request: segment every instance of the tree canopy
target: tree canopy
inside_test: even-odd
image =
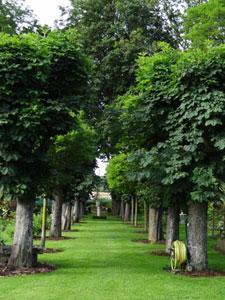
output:
[[[33,31],[35,27],[36,29],[37,23],[37,21],[33,15],[33,12],[25,5],[24,0],[8,0],[4,1],[0,0],[0,32],[4,32],[10,34],[16,34],[14,33]]]
[[[11,198],[23,197],[35,192],[46,172],[46,166],[45,155],[51,142],[51,137],[65,133],[73,126],[74,120],[71,111],[76,112],[81,106],[88,79],[86,58],[80,53],[75,32],[68,31],[63,33],[53,32],[46,38],[31,34],[14,36],[1,35],[0,42],[1,51],[0,66],[1,103],[0,108],[0,153],[1,193],[0,197]]]

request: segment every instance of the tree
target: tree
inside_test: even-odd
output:
[[[193,46],[203,47],[206,43],[211,42],[209,43],[217,44],[224,43],[225,39],[225,4],[223,0],[210,0],[197,6],[188,10],[184,25],[186,33],[186,38],[191,42]]]
[[[161,17],[158,5],[153,1],[143,1],[137,0],[127,1],[107,1],[98,0],[94,2],[90,0],[80,1],[82,0],[71,0],[72,9],[69,12],[70,16],[66,26],[77,28],[80,34],[80,39],[86,52],[93,59],[94,65],[94,80],[93,84],[94,88],[92,98],[95,97],[97,100],[98,109],[97,113],[102,117],[101,120],[105,120],[103,115],[105,105],[113,102],[118,95],[122,94],[134,83],[135,77],[136,60],[140,52],[145,52],[152,53],[154,50],[154,45],[155,41],[166,41],[174,45],[176,43],[171,36],[167,25]],[[107,137],[103,135],[102,140],[103,145]],[[102,128],[101,123],[99,128]],[[101,136],[101,130],[99,132]]]
[[[207,269],[207,204],[218,199],[218,189],[220,182],[224,180],[224,168],[223,164],[224,150],[224,135],[223,131],[224,121],[224,45],[214,47],[209,47],[203,50],[197,49],[192,49],[183,52],[170,49],[164,46],[164,50],[151,57],[140,57],[140,68],[137,73],[137,84],[124,99],[129,99],[131,104],[129,108],[129,119],[125,119],[124,125],[133,130],[133,140],[138,134],[139,147],[149,151],[139,160],[142,167],[138,176],[145,176],[153,183],[164,185],[162,192],[167,198],[168,207],[175,204],[170,200],[182,198],[181,204],[188,206],[189,225],[188,230],[188,246],[190,253],[190,263],[195,270]],[[126,139],[126,150],[129,149],[128,139]],[[122,113],[122,118],[126,117],[126,113]],[[136,145],[131,138],[131,145]]]
[[[37,24],[37,20],[34,18],[32,10],[28,9],[25,5],[23,0],[8,0],[4,1],[0,0],[0,32],[4,32],[10,34],[15,34],[15,33],[32,31],[36,28]]]
[[[68,202],[64,206],[67,212],[64,211],[65,218],[64,219],[66,222],[67,214],[69,219],[71,219],[71,201],[74,200],[76,190],[78,189],[80,193],[85,191],[85,185],[84,183],[87,178],[87,175],[94,169],[97,150],[96,135],[93,129],[79,119],[76,130],[71,131],[65,135],[60,135],[56,137],[54,143],[50,148],[48,154],[49,166],[51,174],[48,181],[48,189],[54,198],[52,220],[50,236],[54,238],[61,238],[61,233],[62,225],[61,221],[62,215],[62,210],[63,202]],[[67,222],[70,228],[71,220]]]
[[[183,21],[188,9],[192,7],[195,7],[202,3],[206,2],[208,0],[175,0],[177,1],[169,0],[157,0],[158,4],[160,8],[161,13],[165,23],[169,25],[171,34],[173,36],[180,48],[187,48],[187,40],[186,42],[183,35],[184,33],[184,26]]]
[[[28,267],[32,266],[33,241],[32,230],[32,209],[34,200],[39,188],[47,174],[46,153],[51,143],[51,137],[67,132],[73,124],[73,119],[70,112],[78,107],[87,84],[87,62],[85,57],[80,53],[74,32],[69,31],[63,33],[53,32],[46,38],[30,34],[11,37],[7,35],[1,35],[0,80],[0,93],[1,97],[0,112],[0,172],[1,176],[0,193],[0,199],[17,199],[17,214],[13,246],[9,264],[17,266]]]
[[[121,202],[121,206],[120,213],[122,218],[125,218],[125,221],[129,221],[130,217],[130,211],[131,213],[131,219],[135,226],[137,225],[137,207],[138,204],[136,194],[135,183],[129,177],[129,173],[131,166],[128,160],[129,154],[125,153],[121,153],[114,156],[109,162],[107,169],[107,179],[108,185],[111,191],[117,193],[117,196]],[[133,216],[135,211],[135,217]],[[125,207],[123,206],[125,202]],[[134,204],[136,208],[135,210]],[[112,204],[115,205],[115,203]],[[135,204],[134,202],[135,199]]]

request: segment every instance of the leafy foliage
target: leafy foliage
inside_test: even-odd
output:
[[[1,99],[0,112],[0,198],[6,198],[29,197],[37,192],[37,188],[46,176],[46,154],[53,136],[67,132],[74,123],[71,111],[76,111],[81,105],[88,78],[87,73],[87,62],[84,56],[80,53],[79,45],[76,41],[76,33],[71,31],[61,33],[56,31],[49,34],[47,38],[31,34],[16,36],[1,35],[0,44],[1,49],[0,56],[0,95]]]
[[[29,8],[25,6],[24,1],[25,0],[8,0],[4,1],[0,1],[0,32],[2,32],[10,34],[16,34],[14,33],[33,31],[37,26],[37,20],[34,19],[33,13]]]
[[[224,76],[225,50],[224,46],[210,47],[206,50],[192,49],[183,52],[172,49],[165,45],[161,45],[161,51],[150,57],[142,56],[139,60],[139,68],[137,72],[137,84],[129,92],[119,99],[120,120],[122,125],[121,132],[125,133],[119,140],[120,151],[125,152],[130,151],[129,159],[136,167],[130,171],[132,178],[144,192],[148,186],[155,193],[160,190],[160,199],[167,204],[180,198],[186,203],[190,201],[213,201],[218,198],[219,183],[224,180],[224,134],[223,130],[225,121]]]
[[[48,151],[48,158],[51,175],[48,180],[48,189],[52,192],[58,189],[64,191],[64,196],[69,193],[70,200],[74,198],[74,195],[78,195],[82,192],[86,192],[88,188],[92,185],[92,173],[95,166],[95,160],[97,153],[96,132],[81,120],[79,120],[78,123],[77,128],[64,135],[60,135],[56,137],[53,144]]]
[[[225,2],[222,0],[209,0],[207,2],[190,9],[188,11],[187,15],[185,19],[185,24],[186,37],[196,46],[203,46],[209,41],[216,44],[220,43],[224,43],[225,39]]]

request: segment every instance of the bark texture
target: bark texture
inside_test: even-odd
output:
[[[75,223],[79,223],[79,215],[80,217],[79,208],[79,200],[76,199],[73,207],[72,216],[72,222]]]
[[[157,234],[157,240],[164,240],[163,224],[163,210],[161,206],[159,209],[158,207],[158,219]]]
[[[80,201],[79,206],[79,219],[80,221],[83,217],[84,216],[85,206],[83,201]]]
[[[115,192],[111,192],[112,202],[112,215],[115,216],[119,216],[120,214],[120,206],[121,204],[118,198],[116,193]]]
[[[130,203],[128,202],[126,202],[125,207],[124,222],[129,222],[130,220]]]
[[[33,201],[27,201],[17,200],[16,216],[16,220],[14,236],[13,244],[11,254],[7,265],[18,267],[34,267],[33,252]]]
[[[166,253],[170,253],[170,251],[173,241],[178,240],[179,238],[179,212],[180,214],[179,206],[175,204],[173,204],[175,205],[168,208],[167,222],[166,241]]]
[[[64,203],[62,207],[62,230],[71,230],[71,204],[69,203]]]
[[[190,257],[190,264],[194,270],[200,271],[207,269],[208,264],[207,255],[207,203],[190,203],[188,211],[188,249]]]
[[[52,219],[50,231],[50,237],[55,238],[60,238],[62,234],[61,228],[62,226],[61,222],[62,214],[62,204],[63,202],[61,193],[58,192],[53,194],[54,202],[53,200],[52,211]]]
[[[159,213],[158,209],[153,208],[149,207],[149,221],[148,236],[148,240],[152,242],[153,243],[157,241],[158,239],[158,221]]]
[[[124,208],[124,201],[121,201],[120,212],[120,216],[123,220],[124,218],[124,213],[125,209]]]

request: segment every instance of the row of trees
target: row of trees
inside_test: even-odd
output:
[[[198,270],[207,266],[204,238],[206,231],[206,202],[217,197],[219,183],[222,179],[223,136],[219,126],[223,126],[222,108],[223,98],[223,46],[213,46],[223,43],[224,28],[223,23],[224,5],[222,0],[199,1],[180,0],[174,5],[173,1],[155,0],[110,1],[72,0],[72,9],[64,11],[70,15],[62,31],[46,32],[42,36],[30,34],[13,36],[2,35],[0,41],[1,50],[0,65],[0,95],[2,99],[0,109],[0,172],[1,176],[0,199],[17,199],[17,216],[14,243],[10,264],[21,266],[32,266],[32,206],[36,195],[41,193],[54,194],[53,217],[51,236],[56,237],[61,235],[61,215],[63,209],[63,223],[68,223],[71,208],[76,216],[78,202],[71,203],[71,199],[79,199],[81,208],[93,184],[93,170],[97,148],[96,133],[86,122],[87,116],[100,138],[100,149],[109,159],[113,154],[110,184],[114,201],[122,195],[127,199],[143,199],[150,207],[151,220],[158,220],[163,208],[169,208],[171,216],[171,236],[179,206],[190,211],[189,216],[194,225],[203,211],[196,248],[191,234],[195,231],[190,227],[190,241],[193,246],[192,263]],[[26,30],[34,30],[35,26],[25,26],[27,17],[32,15],[15,1],[5,1],[0,7],[2,11],[14,5],[12,10],[16,14],[6,14],[7,18],[2,18],[2,32],[17,33]],[[189,7],[186,20],[182,23],[185,10]],[[133,201],[133,210],[137,210],[137,202]],[[185,30],[187,39],[182,38]],[[149,238],[153,240],[154,230]],[[138,59],[140,52],[145,54]],[[92,65],[87,56],[93,61]]]
[[[134,199],[144,202],[149,212],[149,240],[154,242],[161,238],[161,229],[160,222],[162,210],[168,209],[166,252],[171,246],[171,242],[179,238],[179,214],[181,209],[188,213],[188,248],[190,256],[190,265],[197,270],[207,269],[207,211],[208,203],[219,201],[221,197],[221,186],[224,181],[224,151],[225,147],[223,130],[225,119],[224,77],[225,49],[223,44],[224,28],[223,23],[225,11],[225,5],[223,1],[212,0],[188,10],[184,25],[187,41],[191,46],[186,50],[178,50],[165,43],[160,43],[154,55],[141,55],[137,61],[136,82],[124,95],[119,97],[110,107],[114,112],[114,120],[119,124],[111,137],[115,141],[114,156],[110,162],[108,169],[108,182],[110,187],[119,199],[126,199],[127,205],[132,207],[131,211],[137,211],[133,203]]]
[[[62,32],[56,31],[50,33],[45,37],[33,34],[26,34],[11,36],[2,33],[0,40],[1,53],[0,62],[0,94],[1,100],[0,117],[0,198],[8,201],[17,199],[16,220],[13,245],[9,263],[14,266],[31,267],[33,263],[33,247],[32,212],[34,201],[37,195],[44,193],[55,195],[55,202],[53,215],[52,236],[60,235],[60,229],[56,223],[61,223],[62,197],[66,200],[75,199],[76,194],[80,200],[82,193],[88,193],[91,183],[87,178],[93,175],[97,147],[95,142],[96,138],[95,131],[84,122],[84,112],[85,103],[88,104],[86,91],[89,83],[90,63],[86,56],[82,53],[81,48],[77,40],[77,32],[72,30]]]

